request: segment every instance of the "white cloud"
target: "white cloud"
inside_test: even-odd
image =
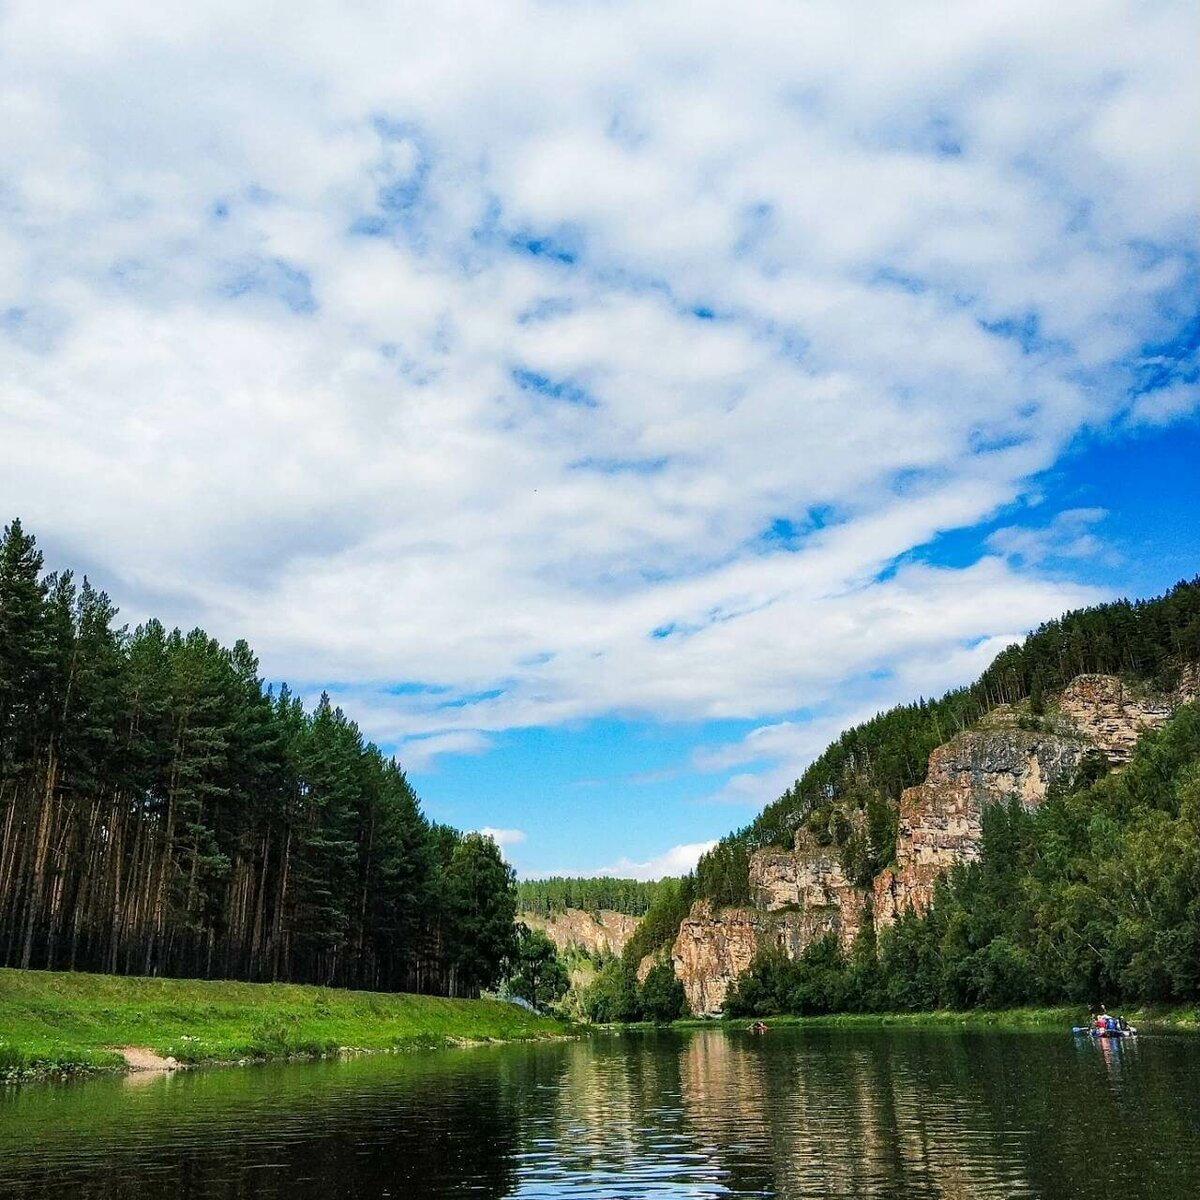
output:
[[[1107,553],[1100,538],[1093,532],[1093,528],[1108,515],[1105,509],[1092,507],[1066,510],[1056,514],[1047,526],[1036,528],[1016,526],[1000,528],[987,538],[989,548],[1010,558],[1015,558],[1027,564],[1036,565],[1050,558],[1065,559],[1095,558]]]
[[[0,259],[0,512],[20,514],[58,560],[91,570],[135,619],[147,613],[252,641],[270,675],[330,689],[414,771],[447,753],[481,752],[493,731],[615,713],[770,720],[801,705],[829,715],[786,748],[741,747],[786,774],[842,716],[910,686],[936,690],[965,676],[993,640],[1095,595],[1036,575],[1010,530],[979,563],[957,570],[894,564],[944,530],[976,524],[1018,498],[1079,432],[1130,411],[1131,359],[1172,335],[1194,243],[1197,84],[1190,53],[1193,14],[1183,2],[931,5],[762,3],[747,14],[717,3],[305,5],[206,1],[169,17],[134,3],[5,7]],[[1168,420],[1191,401],[1169,391],[1133,403],[1132,420]],[[746,802],[775,779],[750,771],[729,788]],[[885,679],[847,701],[846,679]],[[792,540],[763,537],[784,520]]]
[[[503,848],[521,844],[526,841],[527,835],[523,830],[484,827],[476,831],[480,834],[493,840],[497,846]]]
[[[608,876],[619,878],[652,881],[671,876],[676,877],[687,874],[694,869],[701,856],[716,845],[715,841],[677,845],[645,861],[636,861],[623,857],[604,867],[585,871],[568,869],[546,872],[546,876],[557,875],[571,877],[597,877]]]
[[[1131,411],[1132,422],[1153,426],[1169,425],[1174,421],[1200,410],[1200,387],[1193,383],[1177,382],[1161,388],[1146,392],[1138,396]]]
[[[420,772],[434,769],[438,757],[444,755],[480,754],[490,748],[492,740],[476,730],[463,729],[447,731],[409,739],[399,743],[399,755],[404,766],[408,770]],[[372,712],[369,702],[352,706],[357,716],[372,725],[378,724],[372,718]]]

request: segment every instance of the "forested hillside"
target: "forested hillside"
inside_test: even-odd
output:
[[[1041,710],[1043,696],[1083,673],[1107,673],[1149,682],[1167,691],[1177,685],[1182,663],[1200,661],[1200,578],[1178,585],[1163,597],[1148,601],[1122,601],[1073,612],[1046,623],[1023,641],[1004,649],[973,686],[949,692],[941,698],[897,706],[842,734],[780,798],[767,807],[750,825],[721,841],[699,864],[696,874],[696,893],[724,904],[747,903],[747,865],[750,851],[768,845],[790,846],[796,829],[804,824],[823,842],[839,846],[847,877],[864,885],[891,860],[895,846],[896,806],[901,792],[923,779],[930,751],[976,723],[995,706],[1030,700],[1033,713]]]
[[[517,885],[519,911],[545,916],[571,908],[591,913],[609,910],[632,916],[643,916],[670,887],[667,881],[648,882],[610,877],[587,878],[556,876],[542,879],[520,881]]]
[[[981,861],[960,865],[939,884],[927,915],[907,914],[875,944],[868,925],[849,957],[842,957],[832,937],[814,944],[795,962],[770,951],[760,956],[728,997],[730,1015],[1014,1006],[1041,1003],[1192,1002],[1200,999],[1200,704],[1186,704],[1162,730],[1142,737],[1132,761],[1118,772],[1053,794],[1032,814],[1015,801],[986,811]]]
[[[107,596],[67,573],[46,575],[34,540],[14,521],[0,543],[0,965],[317,983],[471,996],[494,982],[512,942],[516,895],[511,874],[492,841],[427,821],[400,767],[382,754],[326,696],[310,713],[285,689],[264,688],[253,653],[243,641],[228,650],[199,630],[184,634],[153,621],[131,632],[119,626]]]
[[[807,827],[821,843],[836,846],[848,879],[864,886],[894,858],[898,796],[923,778],[930,752],[1000,705],[1027,702],[1033,720],[1041,710],[1045,696],[1084,672],[1112,673],[1168,691],[1178,683],[1182,663],[1200,661],[1200,578],[1179,584],[1163,597],[1147,601],[1122,601],[1073,612],[1046,623],[1024,640],[1005,649],[972,687],[953,690],[941,698],[897,706],[843,733],[785,793],[746,827],[725,838],[700,861],[696,872],[675,894],[662,897],[644,920],[636,948],[645,954],[671,941],[686,900],[709,898],[719,905],[743,905],[749,903],[748,866],[751,852],[766,845],[791,846],[797,828]]]

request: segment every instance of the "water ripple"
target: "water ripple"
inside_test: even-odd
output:
[[[0,1196],[84,1200],[210,1200],[476,1196],[547,1200],[625,1200],[736,1197],[852,1197],[876,1200],[1150,1197],[1167,1200],[1200,1195],[1200,1040],[1148,1038],[1115,1054],[1057,1037],[780,1030],[763,1039],[713,1030],[320,1064],[187,1073],[130,1089],[117,1080],[0,1090]]]

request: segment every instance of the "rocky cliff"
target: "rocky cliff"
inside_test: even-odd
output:
[[[762,946],[777,945],[794,958],[816,939],[832,932],[847,950],[868,918],[880,929],[908,910],[923,912],[931,900],[935,881],[957,863],[976,860],[980,852],[984,811],[988,805],[1016,798],[1029,809],[1039,806],[1055,782],[1071,780],[1088,752],[1101,752],[1114,767],[1127,762],[1141,734],[1164,723],[1181,701],[1196,698],[1200,685],[1197,670],[1189,669],[1177,694],[1169,696],[1133,689],[1112,675],[1077,676],[1051,704],[1046,718],[1022,721],[1011,709],[995,710],[977,731],[964,732],[932,752],[925,781],[900,795],[895,864],[876,877],[870,892],[852,885],[843,874],[836,847],[821,846],[804,830],[798,831],[793,849],[764,848],[751,855],[749,870],[753,908],[714,910],[709,901],[698,902],[682,925],[672,949],[673,964],[695,1013],[719,1012],[731,985]]]
[[[703,900],[696,903],[682,924],[671,952],[672,964],[683,985],[693,1014],[703,1015],[720,1011],[732,983],[750,964],[758,950],[767,946],[777,946],[790,957],[796,957],[812,942],[837,927],[839,908],[777,910],[769,912],[754,908],[714,908],[710,901]]]
[[[517,919],[530,927],[544,931],[561,952],[573,944],[591,953],[605,952],[619,956],[638,925],[639,918],[610,910],[603,910],[595,914],[576,909],[567,909],[547,917],[528,913],[519,913]]]
[[[1181,701],[1192,697],[1195,675],[1189,671],[1175,696],[1132,690],[1114,675],[1078,675],[1057,698],[1044,722],[1048,732],[1028,732],[1010,723],[1013,715],[1006,710],[993,714],[987,729],[963,734],[931,753],[926,780],[900,796],[895,867],[884,871],[874,881],[873,910],[877,929],[890,924],[908,909],[923,913],[931,900],[935,881],[957,863],[978,858],[982,837],[982,812],[987,805],[1016,797],[1028,808],[1037,808],[1054,783],[1072,778],[1086,752],[1100,752],[1113,767],[1127,763],[1140,736],[1162,725]]]
[[[931,754],[926,781],[902,793],[899,805],[895,868],[885,870],[874,883],[874,918],[877,927],[891,924],[899,914],[911,909],[923,913],[931,900],[935,881],[958,862],[976,860],[981,846],[983,813],[987,805],[1015,798],[1028,808],[1037,808],[1053,783],[1071,779],[1089,745],[1077,735],[1032,733],[1015,728],[963,733]]]
[[[793,958],[819,938],[834,932],[844,950],[849,949],[869,912],[867,890],[853,886],[845,877],[834,847],[822,846],[804,830],[797,833],[793,850],[763,849],[750,857],[750,882],[754,907],[715,909],[708,900],[696,903],[683,923],[670,953],[675,971],[683,984],[693,1013],[704,1014],[720,1011],[733,980],[748,967],[759,948],[776,945]]]

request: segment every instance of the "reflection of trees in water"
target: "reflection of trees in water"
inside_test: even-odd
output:
[[[1057,1036],[784,1030],[759,1038],[734,1032],[671,1033],[312,1066],[188,1073],[129,1090],[118,1081],[0,1090],[0,1197],[100,1200],[358,1200],[387,1194],[414,1200],[468,1193],[491,1198],[555,1194],[719,1194],[722,1189],[780,1196],[930,1197],[1069,1196],[1076,1200],[1145,1196],[1173,1200],[1200,1195],[1199,1040],[1162,1038],[1110,1048]]]
[[[1157,1045],[1153,1066],[1137,1061],[1150,1047],[1121,1046],[1109,1051],[1058,1036],[926,1032],[774,1031],[766,1038],[710,1033],[696,1036],[680,1053],[684,1106],[697,1137],[720,1157],[733,1190],[764,1191],[784,1197],[820,1196],[976,1198],[980,1197],[1152,1195],[1164,1199],[1200,1194],[1200,1161],[1195,1152],[1200,1125],[1194,1090],[1200,1047],[1180,1039],[1174,1052]]]
[[[590,1194],[602,1195],[608,1189],[686,1184],[693,1187],[714,1180],[710,1158],[696,1146],[681,1104],[680,1049],[687,1039],[665,1030],[633,1036],[598,1037],[573,1045],[567,1053],[556,1096],[554,1119],[543,1126],[526,1127],[526,1141],[536,1146],[523,1154],[522,1179],[529,1189],[541,1195],[559,1183],[579,1187],[586,1183]]]
[[[958,1071],[935,1053],[932,1064],[919,1046],[889,1037],[790,1032],[765,1038],[712,1035],[696,1039],[683,1055],[684,1097],[691,1120],[721,1155],[736,1188],[773,1191],[782,1196],[936,1196],[948,1198],[1029,1194],[1018,1165],[981,1147],[974,1135],[980,1124],[971,1102],[954,1095],[943,1086]]]
[[[0,1148],[0,1196],[75,1198],[82,1200],[244,1200],[325,1200],[332,1195],[344,1200],[391,1195],[421,1200],[469,1189],[472,1195],[495,1198],[512,1193],[524,1106],[535,1104],[559,1070],[552,1057],[534,1053],[495,1057],[486,1051],[420,1060],[368,1060],[325,1067],[208,1072],[162,1080],[135,1093],[85,1084],[66,1091],[54,1124],[67,1135],[54,1144],[53,1127],[43,1119],[54,1111],[33,1097],[32,1112],[21,1114],[17,1103],[0,1109],[6,1144]],[[88,1113],[88,1104],[107,1106],[108,1112]]]

